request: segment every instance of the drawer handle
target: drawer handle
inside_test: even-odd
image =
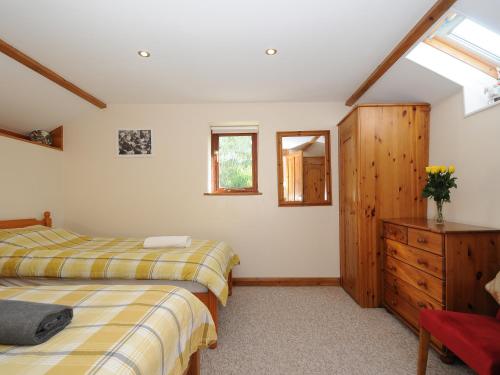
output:
[[[417,280],[417,285],[422,287],[427,288],[427,285],[425,280],[419,280],[418,282]]]
[[[389,266],[388,269],[395,272],[396,271],[396,267],[394,266]]]
[[[427,243],[427,239],[422,237],[418,237],[417,240],[417,242],[422,244]]]
[[[397,250],[394,248],[389,248],[389,252],[393,254],[393,255],[397,255]]]
[[[427,260],[420,258],[418,258],[417,261],[418,264],[421,265],[428,266],[428,264]]]
[[[427,307],[426,306],[426,304],[422,302],[418,301],[420,302],[417,302],[417,306],[421,308]]]

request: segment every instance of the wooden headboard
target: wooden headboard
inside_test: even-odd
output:
[[[4,229],[19,228],[35,225],[43,225],[48,227],[52,227],[52,220],[50,212],[46,211],[43,215],[43,217],[40,221],[34,218],[20,219],[8,220],[0,221],[0,229]]]

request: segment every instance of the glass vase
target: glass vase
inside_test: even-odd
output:
[[[443,201],[436,201],[437,212],[436,217],[436,224],[440,225],[444,224],[443,207]]]

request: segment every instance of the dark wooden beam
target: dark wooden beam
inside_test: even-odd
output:
[[[457,0],[438,0],[434,5],[419,21],[380,64],[351,96],[346,102],[347,107],[355,104],[367,90],[381,78],[387,71],[391,67],[414,45],[435,22],[447,12],[456,1]]]
[[[106,104],[100,100],[65,79],[57,73],[46,67],[17,49],[4,41],[0,38],[0,52],[1,52],[52,81],[62,87],[66,89],[85,100],[101,109],[106,108]]]

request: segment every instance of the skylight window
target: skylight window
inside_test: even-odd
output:
[[[450,32],[450,37],[462,44],[499,62],[500,62],[500,35],[474,22],[469,19],[465,18]]]
[[[406,57],[415,62],[462,86],[464,95],[464,108],[466,114],[472,114],[489,106],[500,104],[500,35],[459,13],[452,12],[441,21],[437,25],[422,42],[417,45]]]

